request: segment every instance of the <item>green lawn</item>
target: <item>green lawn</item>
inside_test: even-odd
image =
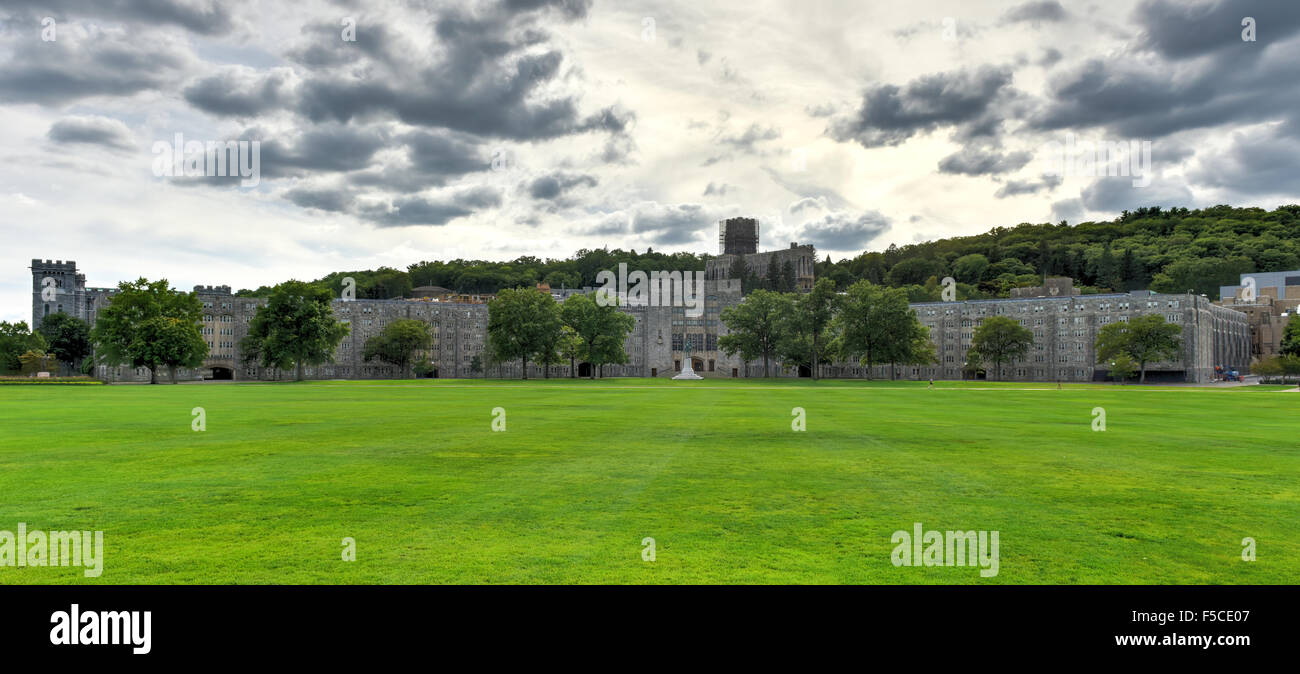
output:
[[[103,530],[104,575],[86,579],[78,569],[0,567],[0,583],[347,583],[1300,583],[1300,395],[1274,387],[1215,389],[1023,384],[877,382],[728,380],[693,382],[622,380],[347,382],[79,387],[0,387],[0,530]],[[890,535],[918,522],[929,528],[1000,531],[1000,573],[987,579],[970,567],[894,567]],[[343,537],[357,540],[357,562],[340,561]],[[1241,561],[1242,538],[1256,539],[1258,561]],[[193,407],[206,409],[206,432],[191,431]],[[806,409],[807,432],[790,429],[794,407]],[[656,539],[656,561],[641,560],[644,537]],[[491,431],[495,407],[506,410],[506,432]],[[1095,407],[1105,408],[1107,431],[1092,431]]]

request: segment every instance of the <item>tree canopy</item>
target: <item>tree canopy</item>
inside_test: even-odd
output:
[[[1133,317],[1126,322],[1118,322],[1105,325],[1098,332],[1095,345],[1098,362],[1106,363],[1124,354],[1138,364],[1140,375],[1139,383],[1144,383],[1146,366],[1150,363],[1179,358],[1182,328],[1178,325],[1167,323],[1161,314],[1147,314]]]
[[[263,367],[286,369],[292,365],[296,370],[296,379],[300,381],[305,377],[305,365],[318,365],[332,361],[334,352],[338,345],[350,332],[350,325],[336,321],[331,305],[332,297],[330,291],[299,281],[290,281],[276,287],[271,293],[267,304],[258,308],[249,325],[248,335],[239,343],[245,361],[254,359]]]
[[[202,304],[194,294],[172,289],[166,279],[152,282],[140,277],[136,282],[121,282],[106,307],[100,311],[90,334],[99,361],[107,364],[149,368],[151,383],[157,383],[157,372],[160,367],[170,367],[174,379],[175,367],[197,367],[208,353],[207,343],[201,335],[199,322],[202,314]]]

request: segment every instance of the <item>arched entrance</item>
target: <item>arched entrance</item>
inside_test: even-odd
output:
[[[234,379],[234,372],[232,368],[216,366],[212,367],[212,380],[223,380],[228,381]]]
[[[590,377],[592,373],[592,365],[588,362],[583,362],[578,364],[578,377]]]
[[[798,376],[801,378],[811,378],[811,367],[804,365],[800,365],[798,371]]]
[[[692,369],[697,372],[704,371],[704,364],[703,359],[694,357],[692,357]]]

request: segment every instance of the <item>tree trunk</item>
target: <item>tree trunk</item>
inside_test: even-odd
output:
[[[570,361],[571,369],[570,378],[576,378],[576,370],[575,357],[571,356]]]
[[[1144,384],[1145,380],[1145,361],[1140,363],[1140,378],[1139,385]]]
[[[769,369],[769,356],[765,351],[764,356],[764,378],[770,378]],[[746,373],[748,376],[748,364],[746,364]]]
[[[296,363],[296,381],[304,381],[304,365],[303,361],[300,357]]]
[[[525,354],[522,358],[522,380],[528,380],[527,365],[527,357]]]
[[[544,379],[549,379],[550,371],[551,364],[548,362],[544,364]]]
[[[157,384],[157,376],[156,378],[157,370],[157,365],[153,364],[149,369],[150,373],[150,384],[153,385]]]

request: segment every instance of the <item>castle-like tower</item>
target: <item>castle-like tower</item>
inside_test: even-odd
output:
[[[49,260],[33,259],[30,267],[32,274],[32,320],[31,327],[33,331],[39,328],[44,317],[52,313],[64,313],[88,321],[90,308],[85,285],[85,275],[78,272],[75,261]]]

